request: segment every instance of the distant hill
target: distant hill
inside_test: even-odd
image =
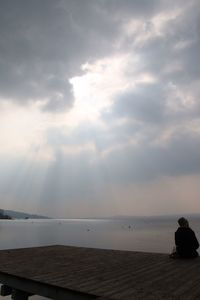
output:
[[[4,210],[0,209],[0,219],[12,219],[10,216],[4,213]]]
[[[32,214],[21,212],[9,210],[4,210],[4,214],[9,216],[14,219],[28,219],[26,218],[35,219],[49,219],[48,217],[34,214]]]

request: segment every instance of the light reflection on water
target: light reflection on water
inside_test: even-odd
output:
[[[6,249],[37,246],[57,244],[90,247],[112,249],[168,253],[171,251],[174,243],[174,232],[177,226],[175,218],[129,218],[124,219],[94,219],[42,220],[0,220],[0,249]],[[191,226],[195,231],[198,238],[200,237],[200,218],[195,218],[190,221]],[[34,296],[30,299],[38,300],[43,298]],[[5,297],[0,299],[9,299],[11,298]]]

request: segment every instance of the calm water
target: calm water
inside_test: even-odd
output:
[[[163,218],[159,217],[155,218],[138,218],[116,219],[82,219],[60,220],[0,220],[0,249],[6,249],[58,244],[102,248],[110,249],[131,250],[154,252],[169,253],[174,245],[174,231],[177,229],[176,218]],[[200,240],[200,218],[196,217],[197,218],[190,218],[190,225],[195,231],[198,239]],[[45,299],[43,298],[34,296],[30,299]],[[1,299],[9,299],[9,297],[0,298]]]

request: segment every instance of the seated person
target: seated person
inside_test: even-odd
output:
[[[199,247],[199,243],[196,237],[194,232],[189,226],[188,220],[182,217],[177,221],[180,226],[175,233],[175,240],[176,248],[175,252],[170,255],[171,258],[179,258],[177,257],[184,258],[193,258],[198,257],[198,252],[196,251]]]

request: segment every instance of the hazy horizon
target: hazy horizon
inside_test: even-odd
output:
[[[150,218],[163,218],[176,219],[182,216],[189,218],[193,218],[198,217],[200,216],[200,213],[193,212],[193,213],[184,212],[176,214],[160,214],[154,215],[156,214],[149,215],[151,214],[141,215],[130,215],[126,214],[122,215],[107,215],[89,216],[81,217],[76,215],[68,217],[69,216],[62,217],[62,218],[58,216],[56,217],[47,215],[43,215],[38,212],[24,211],[19,211],[11,210],[13,209],[8,210],[5,208],[3,213],[9,215],[9,213],[10,212],[18,213],[32,216],[30,215],[41,217],[45,217],[49,219],[65,220],[74,219],[92,219],[119,219],[129,219],[133,218],[137,219]],[[24,221],[23,217],[14,217],[14,219],[22,218]],[[10,214],[11,217],[13,215],[11,214]]]
[[[151,0],[113,0],[107,1],[75,0],[15,0],[1,0],[0,5],[0,193],[1,208],[61,218],[69,217],[92,217],[122,215],[160,215],[200,213],[200,153],[200,66],[199,62],[200,40],[200,6],[198,0]]]

